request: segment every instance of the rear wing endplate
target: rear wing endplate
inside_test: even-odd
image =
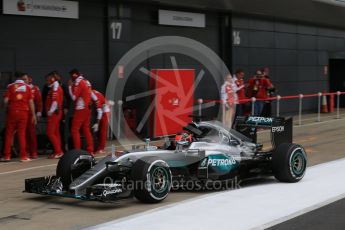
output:
[[[256,144],[257,140],[257,129],[259,128],[266,129],[270,129],[272,146],[274,149],[283,143],[292,143],[293,135],[293,121],[292,117],[288,118],[280,117],[264,117],[250,116],[246,117],[242,116],[238,116],[235,121],[235,129],[246,136],[252,139]]]

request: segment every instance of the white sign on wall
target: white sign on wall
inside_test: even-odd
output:
[[[233,31],[233,45],[240,45],[241,43],[240,31]]]
[[[79,19],[79,6],[78,2],[74,1],[52,0],[3,0],[3,13],[6,14],[22,15],[33,16],[56,17],[61,18],[66,18]]]
[[[205,14],[198,13],[184,12],[177,11],[159,10],[159,24],[164,25],[186,26],[193,27],[205,27]]]

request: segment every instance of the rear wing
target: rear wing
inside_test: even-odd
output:
[[[278,146],[283,143],[292,143],[293,135],[293,121],[292,117],[286,119],[283,117],[264,117],[250,116],[246,117],[240,116],[236,118],[234,126],[237,131],[250,138],[256,143],[257,141],[257,129],[259,128],[266,129],[270,129],[272,146],[275,150]]]

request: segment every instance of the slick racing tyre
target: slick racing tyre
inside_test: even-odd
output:
[[[68,190],[69,186],[73,180],[77,178],[93,166],[95,162],[94,158],[86,151],[82,150],[72,150],[67,152],[60,158],[60,159],[57,166],[56,173],[57,177],[60,177],[60,179],[63,185],[64,190]]]
[[[157,157],[144,157],[139,159],[134,163],[131,174],[131,178],[133,179],[134,187],[134,196],[140,201],[146,203],[157,203],[165,199],[170,191],[172,183],[172,175],[169,167],[167,163]]]
[[[291,183],[300,181],[303,177],[305,173],[307,164],[307,157],[305,151],[302,146],[296,144],[288,143],[284,143],[280,145],[272,155],[272,162],[273,172],[276,179],[282,182],[289,182]]]

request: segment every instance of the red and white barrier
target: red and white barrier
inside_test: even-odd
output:
[[[334,111],[334,98],[336,95],[337,99],[336,111],[337,113],[336,118],[339,119],[340,117],[340,96],[345,94],[345,92],[330,92],[310,94],[304,94],[294,95],[282,96],[278,95],[274,97],[270,97],[263,99],[255,98],[255,97],[238,100],[239,103],[242,104],[250,102],[251,104],[251,114],[254,115],[254,105],[255,101],[276,101],[276,116],[280,116],[280,104],[282,100],[299,99],[299,113],[298,115],[299,119],[299,123],[301,126],[303,99],[306,98],[318,97],[318,114],[317,121],[320,121],[321,119],[320,113],[326,113]],[[217,100],[203,99],[202,101],[205,103],[213,102],[216,103],[221,103],[221,100]],[[331,108],[328,108],[327,100],[327,96],[329,96],[330,100],[329,104]],[[202,114],[200,103],[199,104],[199,114]],[[197,100],[200,101],[201,99]]]

